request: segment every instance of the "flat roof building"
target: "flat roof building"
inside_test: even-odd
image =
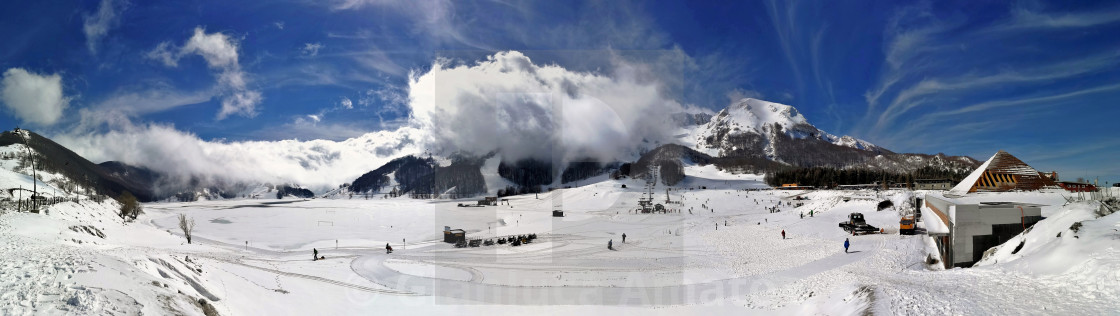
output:
[[[926,196],[921,209],[923,225],[936,244],[945,268],[960,267],[970,267],[983,258],[984,252],[1009,240],[1041,220],[1041,205],[1037,204],[1013,202],[984,202],[966,201],[931,195]]]

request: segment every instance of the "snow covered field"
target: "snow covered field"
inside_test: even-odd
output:
[[[1018,193],[1009,196],[1047,205],[1045,219],[1024,237],[1026,246],[1016,254],[1005,248],[975,268],[944,270],[924,264],[930,241],[924,235],[902,236],[896,231],[900,212],[909,209],[910,191],[744,191],[764,187],[759,176],[736,176],[713,170],[689,170],[690,178],[668,192],[659,185],[654,199],[681,201],[667,206],[680,212],[661,214],[633,214],[645,184],[634,180],[609,180],[543,194],[510,197],[509,206],[457,207],[474,201],[383,199],[240,200],[148,204],[137,222],[124,224],[114,214],[115,202],[54,204],[49,215],[9,213],[0,216],[0,314],[202,314],[200,298],[222,315],[371,314],[432,314],[450,312],[472,314],[819,314],[1110,314],[1120,309],[1116,284],[1120,284],[1120,216],[1095,217],[1089,204],[1066,204],[1060,193]],[[458,249],[441,241],[443,226],[466,230],[469,239],[537,233],[539,239],[522,246],[499,245]],[[885,234],[850,236],[836,226],[851,212],[863,212],[870,224],[884,228]],[[196,221],[194,244],[186,244],[176,220],[180,213]],[[877,203],[890,199],[897,207],[876,212]],[[98,229],[104,238],[76,228],[83,225]],[[1087,221],[1077,232],[1070,232],[1071,223]],[[846,237],[853,243],[849,254],[841,247]],[[314,248],[327,260],[309,260]],[[565,210],[565,217],[551,217],[556,209]],[[386,242],[394,247],[393,255],[384,252]]]

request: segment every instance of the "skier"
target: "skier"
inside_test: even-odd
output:
[[[624,232],[622,235],[622,241],[624,244],[626,239],[626,235]]]
[[[387,243],[385,247],[386,251],[387,255],[388,254],[392,253],[392,249],[389,243]]]
[[[610,250],[614,250],[613,247],[613,239],[612,239],[608,241],[608,249]]]
[[[848,249],[850,245],[849,240],[846,238],[844,243],[845,253],[848,253]]]
[[[317,249],[313,248],[313,261],[318,260],[319,257]]]
[[[783,239],[786,239],[786,234],[784,230],[784,228],[781,233]]]

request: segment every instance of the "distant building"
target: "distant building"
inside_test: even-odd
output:
[[[914,179],[914,190],[949,190],[953,186],[953,182],[948,179]]]
[[[786,190],[813,190],[817,188],[810,186],[787,186],[783,185],[782,187],[775,189]]]
[[[1057,182],[1058,186],[1070,192],[1096,192],[1097,188],[1092,184],[1087,183],[1071,182],[1065,181],[1067,182]]]
[[[856,185],[838,185],[835,189],[842,190],[860,190],[867,189],[871,190],[876,189],[880,189],[882,185],[876,184],[858,184]]]
[[[1013,238],[1042,219],[1041,212],[1042,205],[1026,203],[1006,202],[985,202],[965,201],[931,195],[927,195],[921,208],[923,223],[929,236],[933,238],[940,254],[945,268],[960,267],[970,267],[983,258],[984,252]]]
[[[484,199],[478,200],[478,205],[489,206],[494,206],[498,205],[498,197],[494,196],[490,196],[492,197],[484,197]]]
[[[1059,179],[1058,175],[1056,171],[1053,171],[1049,172],[1045,172],[1041,173],[1043,176],[1048,178],[1052,181],[1056,181],[1055,182],[1059,181]]]

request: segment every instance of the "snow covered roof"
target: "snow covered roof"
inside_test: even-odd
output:
[[[929,211],[929,208],[923,207],[922,209],[923,215],[923,219],[922,223],[928,235],[946,235],[950,233],[948,226],[946,223],[933,213]]]
[[[927,196],[920,209],[922,213],[922,223],[928,234],[949,234],[950,232],[948,223],[951,221],[947,207],[943,206],[941,207],[947,209],[941,209],[937,206],[933,205]]]
[[[948,195],[957,196],[963,196],[968,193],[980,191],[993,192],[1002,192],[1015,190],[1030,191],[1057,186],[1052,180],[1043,176],[1036,170],[1007,152],[1000,150],[949,191]]]

